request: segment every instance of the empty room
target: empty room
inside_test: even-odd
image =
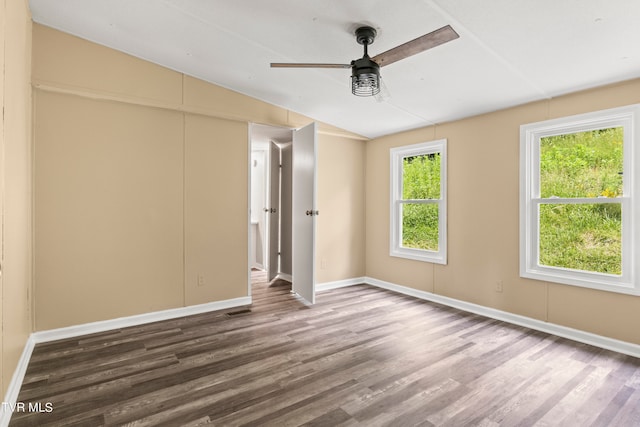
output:
[[[390,1],[3,0],[0,18],[1,122],[0,278],[2,426],[158,426],[243,425],[302,426],[640,426],[640,215],[640,3],[633,0],[538,1],[406,0]]]

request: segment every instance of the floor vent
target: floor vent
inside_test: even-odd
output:
[[[251,313],[251,309],[240,309],[242,310],[238,310],[230,312],[225,313],[227,317],[237,317],[235,316]]]

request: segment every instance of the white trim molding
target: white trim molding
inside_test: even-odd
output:
[[[316,285],[316,291],[320,292],[325,291],[341,288],[354,285],[362,284],[366,284],[366,277],[359,277],[357,278],[347,279],[343,280],[328,282],[321,283]]]
[[[232,308],[249,305],[252,303],[251,297],[241,297],[238,298],[184,307],[153,312],[101,321],[37,332],[33,333],[32,336],[36,344],[79,336],[145,324],[160,321]]]
[[[290,274],[282,273],[278,273],[276,276],[277,279],[280,279],[291,282],[293,281],[292,277]]]

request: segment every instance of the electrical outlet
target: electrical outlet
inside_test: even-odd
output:
[[[503,291],[503,281],[499,280],[501,281],[497,281],[495,285],[495,291],[499,293],[502,293]]]
[[[198,274],[198,278],[197,282],[198,286],[204,286],[205,282],[204,275],[202,274]]]

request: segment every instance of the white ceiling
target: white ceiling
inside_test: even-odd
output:
[[[640,76],[640,0],[288,0],[30,0],[34,21],[288,109],[367,137],[374,137],[448,121]],[[272,69],[270,62],[306,62],[347,63],[362,56],[362,47],[356,43],[353,32],[361,23],[378,29],[378,37],[368,51],[372,56],[448,24],[459,33],[459,39],[382,68],[381,73],[389,94],[385,101],[353,96],[350,91],[350,69]]]

